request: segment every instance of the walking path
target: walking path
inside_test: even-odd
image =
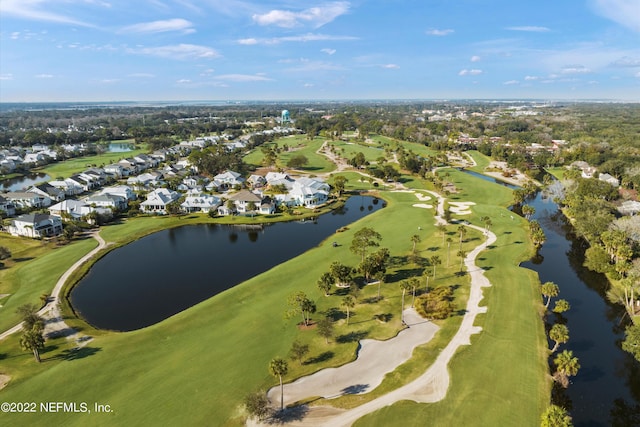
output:
[[[75,340],[78,346],[82,346],[90,341],[90,337],[82,336],[75,330],[69,327],[64,321],[59,309],[60,294],[65,283],[71,274],[87,261],[108,245],[97,231],[90,234],[99,242],[97,247],[88,253],[71,266],[58,280],[50,296],[46,305],[38,311],[38,315],[45,319],[45,328],[44,332],[46,337],[57,336],[65,336],[70,340]],[[23,324],[21,323],[0,334],[0,341],[8,336],[21,330]]]
[[[465,315],[457,332],[432,365],[417,379],[393,391],[352,409],[346,410],[327,406],[303,407],[296,407],[286,410],[281,424],[294,427],[313,427],[321,425],[331,427],[347,427],[363,416],[402,400],[410,400],[421,403],[437,402],[445,397],[450,381],[447,366],[459,347],[463,345],[470,345],[470,336],[479,333],[482,328],[473,324],[478,313],[485,313],[488,307],[479,305],[483,297],[482,288],[491,286],[482,269],[475,264],[476,256],[497,240],[496,234],[477,226],[468,224],[465,226],[481,231],[486,237],[486,241],[479,245],[465,257],[464,264],[470,276],[470,293]],[[328,368],[284,386],[284,401],[289,404],[316,396],[328,398],[336,397],[346,394],[362,394],[370,391],[380,384],[385,374],[392,371],[407,359],[386,360],[394,353],[411,354],[415,347],[430,340],[436,330],[429,332],[427,328],[422,329],[420,325],[430,325],[430,323],[416,323],[416,312],[411,310],[407,313],[412,322],[405,335],[400,334],[394,338],[384,342],[384,346],[369,349],[372,340],[362,340],[357,360],[340,368]],[[435,218],[437,224],[448,224],[443,218],[445,198],[436,192],[426,191],[438,200]],[[274,402],[279,400],[280,387],[275,387],[268,391],[269,398]],[[270,425],[251,419],[246,424],[253,427]],[[292,414],[288,421],[286,412]]]

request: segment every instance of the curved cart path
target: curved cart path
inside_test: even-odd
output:
[[[38,311],[38,314],[45,319],[45,336],[58,336],[62,335],[67,337],[67,339],[73,339],[79,344],[85,345],[90,339],[88,336],[80,336],[78,332],[69,327],[64,321],[59,309],[59,302],[60,294],[65,283],[71,274],[87,261],[108,245],[99,234],[99,232],[94,232],[90,234],[99,242],[98,246],[81,258],[68,269],[58,280],[52,291],[47,303],[43,308]],[[0,341],[8,336],[21,330],[23,322],[0,334]]]
[[[447,346],[443,349],[433,364],[417,379],[389,393],[350,410],[344,410],[331,407],[309,407],[302,411],[298,411],[299,415],[291,416],[297,420],[282,423],[291,426],[320,426],[341,427],[350,426],[357,420],[365,415],[402,400],[410,400],[422,403],[436,402],[444,398],[448,389],[450,380],[447,365],[461,345],[469,345],[471,335],[481,332],[481,327],[473,325],[477,314],[486,312],[487,308],[479,305],[483,297],[481,288],[491,286],[482,269],[477,266],[475,261],[480,252],[496,241],[496,235],[477,226],[467,225],[484,233],[487,239],[467,255],[464,262],[471,279],[470,294],[465,313],[459,329]],[[289,402],[319,395],[318,391],[327,386],[321,382],[327,379],[319,373],[299,380],[291,385],[304,380],[306,393],[301,393],[294,399],[285,392],[285,397]],[[372,384],[376,379],[368,375],[377,376],[376,368],[369,367],[368,370],[359,372],[358,384]],[[279,386],[268,392],[274,402],[279,398]],[[255,420],[250,420],[247,425],[258,426]],[[386,354],[379,355],[378,359],[384,359]],[[357,366],[358,359],[349,365]],[[289,411],[295,412],[295,408]]]

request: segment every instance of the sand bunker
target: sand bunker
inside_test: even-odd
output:
[[[414,207],[427,209],[431,209],[434,207],[431,205],[425,204],[419,203],[421,204],[413,204],[412,206]]]
[[[449,203],[450,207],[450,211],[458,215],[468,215],[472,213],[471,209],[469,208],[477,203],[471,202],[451,202]]]

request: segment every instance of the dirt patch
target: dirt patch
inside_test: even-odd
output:
[[[0,390],[2,389],[10,382],[11,378],[10,376],[2,374],[0,374]]]
[[[301,323],[297,324],[298,329],[301,330],[309,330],[316,329],[318,323],[311,321],[306,325],[303,323]]]

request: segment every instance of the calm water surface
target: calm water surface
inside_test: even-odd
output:
[[[278,223],[255,229],[210,224],[187,226],[157,232],[111,252],[97,262],[71,293],[71,302],[76,311],[91,324],[99,328],[126,331],[142,328],[154,324],[296,256],[315,246],[334,233],[337,229],[381,208],[384,201],[365,196],[354,196],[349,199],[343,209],[324,215],[313,221]]]
[[[13,192],[25,190],[29,189],[31,186],[39,184],[50,181],[51,177],[47,174],[43,173],[32,173],[19,177],[18,177],[5,180],[0,183],[0,191],[5,192]]]

